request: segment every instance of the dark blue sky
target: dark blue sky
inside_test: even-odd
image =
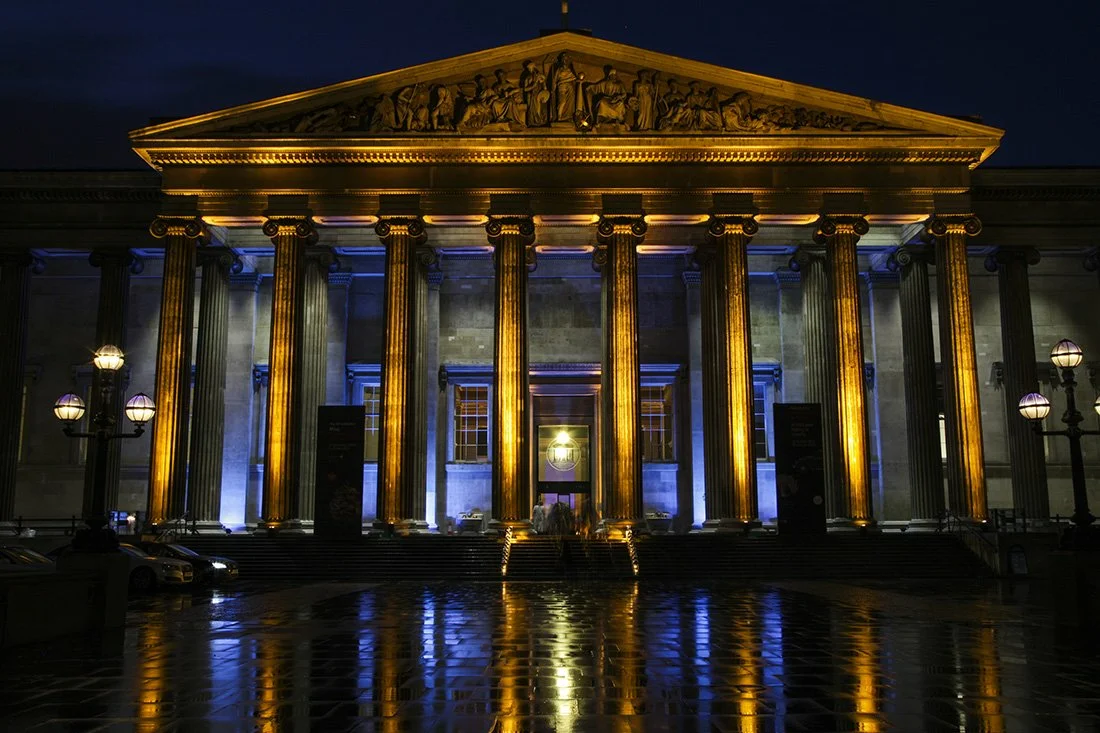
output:
[[[13,4],[4,13],[5,36],[0,46],[0,168],[137,168],[143,164],[127,147],[126,133],[155,117],[191,115],[529,38],[559,23],[559,0],[472,1],[464,2],[281,0],[253,3],[232,0],[183,2],[41,0]],[[1100,165],[1100,13],[1094,0],[1051,0],[1047,2],[935,2],[774,0],[754,3],[712,0],[610,2],[572,1],[571,26],[591,28],[598,37],[725,66],[944,114],[981,115],[986,123],[1007,129],[1002,149],[989,161],[994,165]]]

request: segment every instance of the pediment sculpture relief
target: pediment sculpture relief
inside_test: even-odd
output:
[[[370,134],[405,133],[562,133],[595,131],[601,134],[632,133],[763,133],[805,130],[861,131],[885,129],[880,123],[840,114],[757,99],[745,91],[722,91],[697,80],[683,80],[643,68],[626,81],[614,66],[605,64],[597,77],[564,52],[540,62],[524,60],[519,70],[496,69],[491,75],[479,74],[472,79],[455,83],[415,84],[390,93],[370,95],[279,120],[238,126],[232,132],[263,133],[326,134],[359,132]]]

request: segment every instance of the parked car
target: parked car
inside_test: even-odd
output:
[[[143,551],[152,556],[181,560],[190,563],[194,569],[196,583],[218,583],[237,579],[239,570],[237,563],[230,559],[218,556],[202,555],[182,545],[174,543],[150,542],[143,542],[140,546]]]
[[[55,564],[51,559],[32,549],[16,545],[0,545],[0,572],[10,572],[14,573],[42,571],[51,571],[55,569]]]
[[[158,585],[177,586],[191,585],[194,578],[194,571],[190,563],[170,558],[153,557],[134,545],[123,543],[118,548],[129,560],[129,584],[131,589],[137,591],[147,591],[155,589]],[[70,545],[63,545],[46,554],[54,560],[74,551]]]

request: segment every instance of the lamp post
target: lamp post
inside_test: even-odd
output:
[[[109,527],[106,512],[108,445],[113,440],[136,438],[143,434],[145,425],[155,416],[155,404],[149,396],[139,392],[128,400],[124,410],[127,417],[135,426],[131,432],[117,432],[113,430],[117,420],[107,411],[115,377],[124,365],[124,355],[117,346],[105,345],[96,351],[93,361],[95,368],[101,372],[101,410],[91,417],[92,430],[85,432],[75,431],[74,426],[86,412],[85,403],[79,395],[69,393],[61,396],[54,404],[54,414],[64,425],[63,432],[68,438],[89,438],[96,457],[91,506],[83,519],[88,528],[74,536],[74,546],[88,550],[117,548],[117,539]]]
[[[1079,546],[1084,545],[1094,518],[1090,513],[1084,471],[1084,464],[1081,446],[1081,437],[1085,435],[1100,435],[1100,431],[1083,430],[1080,425],[1085,419],[1076,406],[1074,369],[1083,362],[1083,353],[1080,346],[1065,338],[1053,347],[1050,356],[1052,363],[1061,370],[1061,385],[1066,397],[1066,410],[1061,419],[1068,426],[1062,430],[1043,430],[1041,421],[1049,414],[1051,407],[1049,399],[1038,393],[1030,393],[1023,396],[1018,403],[1018,410],[1022,416],[1030,421],[1035,432],[1040,435],[1063,435],[1069,439],[1071,472],[1074,502],[1074,542]],[[1093,405],[1096,412],[1100,415],[1100,396]]]

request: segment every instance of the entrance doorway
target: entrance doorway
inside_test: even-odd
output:
[[[566,505],[578,520],[587,517],[591,525],[594,521],[597,484],[596,415],[597,395],[590,385],[568,384],[541,384],[534,387],[532,428],[533,470],[536,492],[547,509],[558,503]]]

